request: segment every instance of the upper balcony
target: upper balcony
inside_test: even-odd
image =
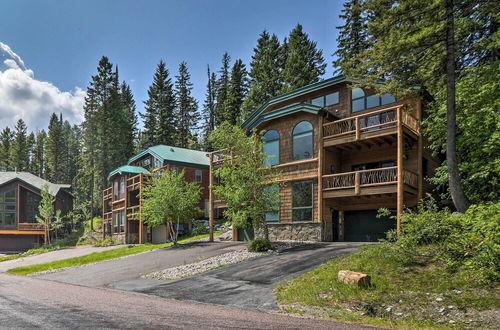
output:
[[[45,226],[44,224],[36,223],[24,223],[20,222],[13,226],[7,225],[0,226],[0,232],[3,234],[44,234],[45,232]]]
[[[375,111],[323,124],[323,138],[325,147],[338,146],[343,144],[352,143],[377,139],[396,134],[398,125],[401,124],[404,130],[412,136],[417,137],[420,133],[420,125],[418,120],[410,114],[403,110],[403,105],[399,104]]]

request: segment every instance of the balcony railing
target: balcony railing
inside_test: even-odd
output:
[[[112,187],[110,187],[108,188],[103,190],[103,199],[105,200],[112,199]]]
[[[36,223],[18,223],[18,230],[21,231],[38,231],[45,230],[45,226],[44,224]]]
[[[324,139],[340,137],[353,137],[358,141],[363,133],[378,131],[384,129],[396,127],[398,118],[397,111],[401,112],[401,124],[405,126],[416,134],[418,134],[420,129],[418,120],[403,110],[401,105],[398,105],[365,114],[355,116],[327,123],[323,125],[323,135]]]
[[[137,220],[139,217],[140,206],[139,205],[135,205],[127,208],[127,218],[130,220]]]
[[[323,176],[323,190],[334,190],[350,188],[355,188],[355,194],[358,193],[360,188],[365,187],[395,184],[397,183],[397,166],[381,168],[357,171],[326,175]],[[416,188],[418,184],[418,175],[410,170],[403,169],[403,182],[408,185]]]

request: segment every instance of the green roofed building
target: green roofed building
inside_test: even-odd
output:
[[[199,207],[206,210],[208,205],[209,165],[209,157],[208,153],[201,151],[163,145],[157,145],[148,148],[135,155],[128,160],[127,164],[119,167],[110,172],[107,178],[110,186],[103,191],[103,217],[104,235],[125,243],[140,243],[149,242],[160,243],[165,242],[170,238],[166,226],[160,226],[153,228],[145,226],[140,218],[140,214],[142,190],[149,180],[150,175],[158,171],[168,170],[180,172],[184,171],[186,181],[199,183],[202,187],[202,196],[200,200]],[[183,223],[179,228],[181,232],[190,230],[189,225]]]

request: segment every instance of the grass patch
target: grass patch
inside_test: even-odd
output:
[[[138,245],[129,245],[124,247],[106,251],[93,253],[83,256],[60,260],[47,263],[15,268],[8,270],[7,273],[18,275],[27,275],[38,272],[82,265],[108,260],[122,257],[152,250],[173,245],[172,243],[155,244],[151,244]],[[208,234],[186,237],[179,240],[178,243],[184,243],[203,238],[208,237]]]
[[[445,325],[481,327],[485,325],[481,319],[481,311],[500,309],[500,294],[498,284],[474,281],[475,271],[452,271],[443,265],[435,261],[410,265],[402,263],[396,250],[390,249],[390,243],[366,247],[346,258],[332,260],[314,270],[280,286],[276,290],[279,302],[284,306],[286,311],[304,313],[347,321],[368,323],[381,326],[400,327],[441,327]],[[346,285],[337,280],[338,271],[344,269],[366,273],[372,276],[372,287],[365,289]]]

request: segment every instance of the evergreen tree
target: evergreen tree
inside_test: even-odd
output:
[[[136,106],[134,98],[130,86],[123,81],[121,85],[121,96],[124,107],[125,125],[124,130],[125,138],[125,147],[128,152],[127,155],[127,159],[135,153],[135,146],[137,142],[138,136],[138,118],[136,112]]]
[[[282,75],[283,83],[282,92],[287,92],[312,83],[319,81],[321,76],[325,73],[326,63],[325,65],[322,50],[317,50],[317,43],[310,40],[308,35],[303,30],[302,25],[298,24],[291,32],[286,43],[286,50]]]
[[[16,124],[15,129],[14,138],[10,147],[9,154],[9,164],[12,170],[23,171],[27,171],[29,168],[29,153],[27,137],[27,129],[26,125],[22,119],[19,119]]]
[[[179,73],[176,77],[175,90],[177,102],[176,115],[177,122],[176,127],[177,131],[176,146],[186,148],[188,148],[196,142],[196,125],[199,119],[198,106],[197,101],[191,96],[192,86],[186,62],[182,62],[179,66]]]
[[[0,134],[0,171],[8,171],[12,169],[10,165],[10,149],[14,138],[14,134],[9,127],[5,127]]]
[[[160,61],[155,72],[152,85],[148,88],[148,99],[145,103],[144,127],[143,134],[147,144],[145,147],[158,144],[174,145],[175,121],[174,114],[176,102],[171,79],[169,73],[164,61]]]
[[[230,82],[230,74],[229,70],[230,62],[230,55],[226,52],[224,52],[222,60],[222,65],[219,71],[219,78],[217,82],[217,92],[215,112],[215,122],[216,126],[220,125],[223,122],[228,119],[227,103],[228,99],[229,88]]]
[[[358,55],[364,50],[369,48],[368,43],[367,20],[363,5],[364,0],[349,0],[344,2],[342,13],[339,17],[344,20],[344,25],[337,27],[339,34],[337,38],[337,49],[334,55],[336,58],[333,62],[333,64],[336,69],[336,73],[341,73],[341,68],[346,67],[355,68],[359,63]]]
[[[217,81],[215,73],[209,71],[211,67],[207,66],[207,79],[208,77],[206,96],[205,101],[203,107],[203,115],[204,123],[203,138],[202,143],[204,151],[212,151],[213,149],[208,139],[211,133],[215,128],[215,115],[216,93],[216,81]]]
[[[32,173],[40,177],[45,178],[45,144],[47,136],[45,130],[41,130],[43,131],[38,132],[36,136],[35,146],[34,151],[34,157],[32,161],[32,165],[33,171]]]
[[[245,66],[241,59],[237,59],[234,64],[231,71],[231,76],[226,104],[226,119],[230,124],[234,125],[241,122],[242,117],[241,114],[241,108],[245,97],[247,93],[247,74]]]
[[[35,134],[32,132],[28,135],[27,140],[27,147],[29,156],[28,165],[27,171],[34,174],[36,171],[34,165],[35,151],[36,141]]]
[[[53,112],[50,119],[48,129],[48,134],[46,144],[45,146],[46,150],[46,177],[48,181],[55,183],[62,183],[64,176],[62,172],[63,162],[64,141],[62,128],[62,122],[60,118]]]
[[[254,111],[262,105],[269,99],[276,96],[280,93],[283,84],[281,75],[283,64],[283,55],[279,40],[276,35],[269,35],[268,31],[263,31],[257,41],[257,45],[254,49],[254,53],[250,64],[249,81],[249,90],[242,106],[242,113],[244,120]]]

